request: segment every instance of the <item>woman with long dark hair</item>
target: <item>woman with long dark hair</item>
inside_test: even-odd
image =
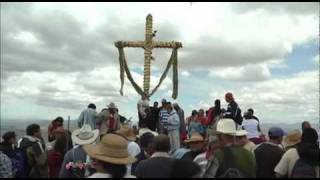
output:
[[[72,146],[71,133],[64,130],[59,130],[61,131],[55,132],[55,135],[56,139],[54,142],[53,149],[49,150],[48,153],[48,160],[49,174],[49,178],[58,178],[59,176],[59,171],[60,171],[64,156],[69,149],[72,149]]]
[[[210,124],[214,124],[217,119],[217,116],[218,118],[221,114],[221,103],[219,99],[216,99],[215,102],[215,106],[209,109],[207,120],[205,123],[206,126],[209,126]]]

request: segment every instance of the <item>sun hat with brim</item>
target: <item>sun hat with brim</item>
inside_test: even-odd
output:
[[[152,133],[154,136],[158,136],[158,133],[147,128],[143,128],[139,129],[138,135],[135,137],[139,138],[144,134],[148,132]]]
[[[284,147],[294,146],[294,145],[298,144],[301,140],[301,138],[302,134],[300,130],[296,129],[294,130],[293,130],[287,133],[287,134],[284,138],[283,143]]]
[[[134,141],[136,140],[136,136],[133,131],[134,130],[127,125],[125,125],[121,127],[120,130],[119,130],[115,132],[124,136],[124,137],[130,141]]]
[[[236,136],[244,136],[248,134],[249,133],[245,130],[237,130],[236,132]]]
[[[93,131],[90,125],[84,124],[81,129],[74,130],[72,133],[72,141],[77,144],[80,145],[85,145],[93,143],[97,138],[99,135],[99,130],[96,129],[94,130]]]
[[[226,119],[221,119],[217,124],[217,128],[216,130],[217,134],[221,134],[234,135],[236,134],[236,125],[233,119],[229,119],[225,118]]]
[[[125,165],[134,163],[137,160],[132,156],[130,156],[127,149],[128,145],[128,144],[127,140],[123,137],[117,134],[109,133],[104,136],[99,144],[95,145],[88,145],[84,146],[84,149],[87,154],[92,158],[105,162],[112,163],[112,164]]]
[[[117,109],[116,105],[112,102],[107,106],[107,107],[111,109]]]
[[[187,143],[196,142],[204,142],[204,139],[201,134],[197,133],[193,133],[190,138],[191,139],[187,139],[183,142]]]

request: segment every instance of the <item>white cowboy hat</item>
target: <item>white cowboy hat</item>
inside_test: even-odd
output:
[[[125,165],[134,163],[137,160],[132,156],[130,156],[127,149],[128,145],[128,143],[126,139],[120,135],[116,134],[109,133],[104,136],[99,144],[95,145],[88,145],[84,146],[84,149],[87,154],[91,157],[98,160],[105,162],[110,162],[108,163],[116,164]]]
[[[237,130],[236,132],[236,136],[244,136],[248,134],[249,133],[245,130]]]
[[[93,143],[97,138],[99,135],[99,131],[98,129],[92,130],[91,126],[87,124],[84,124],[81,129],[74,130],[72,133],[72,141],[77,144],[80,145],[85,145]]]
[[[226,119],[221,119],[217,124],[217,133],[232,135],[235,135],[236,133],[236,125],[233,119],[229,119],[225,118]]]
[[[144,134],[148,132],[152,133],[154,136],[158,136],[158,133],[147,128],[142,128],[140,129],[139,130],[139,134],[138,132],[137,138],[139,138]]]
[[[116,103],[111,102],[107,107],[111,109],[117,109],[116,105],[114,104]]]

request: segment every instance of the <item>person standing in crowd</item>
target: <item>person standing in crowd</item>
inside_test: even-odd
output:
[[[320,153],[319,146],[317,141],[318,137],[316,130],[312,128],[305,128],[302,133],[301,142],[295,147],[297,148],[292,148],[285,152],[280,161],[276,166],[274,170],[277,177],[301,178],[319,178],[319,165]]]
[[[155,136],[155,135],[150,132],[145,132],[147,133],[142,134],[139,139],[139,142],[141,149],[140,153],[136,156],[137,161],[133,164],[132,165],[131,172],[133,175],[136,169],[136,168],[140,161],[145,160],[151,157],[151,156],[154,152],[154,148],[152,144],[153,140]]]
[[[17,148],[16,146],[17,142],[16,140],[16,136],[15,132],[11,131],[4,133],[2,137],[3,141],[0,144],[0,150],[5,154],[11,159],[15,156],[15,152]]]
[[[188,159],[192,161],[199,155],[205,153],[206,151],[206,145],[204,141],[204,139],[202,135],[196,132],[194,132],[191,136],[191,138],[184,141],[186,142],[190,150],[189,152],[185,153],[181,159]]]
[[[53,134],[53,131],[58,128],[63,127],[63,121],[64,121],[62,117],[58,117],[55,119],[49,124],[48,129],[48,142],[51,142],[55,140],[55,138]]]
[[[248,132],[247,136],[249,140],[253,142],[257,145],[263,142],[261,141],[260,137],[260,133],[261,131],[260,129],[259,122],[257,120],[253,119],[253,117],[250,111],[247,111],[244,116],[245,120],[242,123],[242,129],[246,130]]]
[[[190,123],[193,121],[197,121],[198,117],[198,113],[197,110],[193,110],[191,114],[192,115],[186,118],[186,122],[185,123],[188,130],[188,133],[190,133],[189,130]]]
[[[233,175],[237,175],[236,177],[240,177],[253,178],[256,176],[255,169],[256,163],[255,165],[255,160],[253,154],[241,147],[235,144],[236,125],[232,119],[221,119],[217,125],[217,135],[221,145],[221,149],[216,150],[212,158],[208,163],[207,169],[203,177],[209,178],[220,177],[229,177]],[[233,171],[230,169],[232,167]],[[236,174],[231,173],[236,172]]]
[[[167,104],[167,111],[169,114],[167,121],[168,125],[167,126],[168,135],[170,140],[170,144],[171,150],[177,149],[180,148],[180,121],[179,117],[177,113],[173,108],[173,107],[169,101]]]
[[[143,95],[137,105],[138,110],[139,124],[138,122],[139,127],[141,126],[141,122],[145,122],[145,120],[147,116],[147,109],[149,108],[149,104],[148,97],[145,95]]]
[[[204,109],[199,109],[198,114],[198,120],[202,125],[204,128],[206,125],[206,121],[207,117],[205,115]]]
[[[222,114],[220,101],[221,100],[217,99],[215,101],[215,106],[210,108],[209,107],[208,114],[208,118],[207,118],[205,123],[203,124],[206,126],[212,125],[216,123],[217,120],[221,118],[221,112]]]
[[[128,153],[128,145],[127,141],[123,136],[113,133],[109,133],[104,136],[99,144],[95,145],[88,145],[84,146],[85,152],[90,156],[93,161],[92,164],[97,171],[88,178],[134,178],[130,175],[126,175],[127,170],[126,165],[134,163],[137,160]]]
[[[307,121],[306,121],[302,122],[302,123],[301,127],[302,131],[307,128],[311,128],[311,124]]]
[[[236,102],[232,93],[228,92],[225,96],[225,101],[230,104],[228,104],[227,110],[224,115],[224,118],[229,118],[234,120],[237,125],[241,125],[243,120],[241,113],[241,110],[239,106]]]
[[[252,119],[254,119],[258,121],[259,123],[259,119],[254,115],[254,112],[253,108],[250,108],[246,111],[249,112],[251,115]]]
[[[176,103],[174,103],[173,106],[176,111],[178,114],[180,121],[180,143],[181,145],[183,140],[184,141],[187,137],[186,128],[185,121],[185,117],[183,109]]]
[[[175,160],[171,158],[170,157],[168,153],[170,150],[170,141],[168,136],[163,134],[161,134],[154,138],[153,144],[155,151],[149,159],[141,161],[140,162],[137,166],[135,173],[135,175],[139,178],[170,178],[173,170],[172,166],[173,167]]]
[[[283,145],[285,152],[291,148],[296,148],[296,146],[299,142],[300,144],[302,134],[300,130],[297,129],[289,131],[285,137],[284,137],[283,141]]]
[[[149,117],[147,121],[147,125],[150,130],[155,131],[156,131],[158,125],[159,119],[159,111],[160,111],[158,107],[158,102],[155,101],[152,108],[151,106],[150,109],[150,116],[147,117]]]
[[[24,151],[25,155],[25,164],[26,162],[28,168],[27,171],[27,177],[30,178],[48,178],[48,168],[47,153],[44,141],[41,134],[41,130],[39,125],[37,124],[32,124],[28,126],[27,125],[26,132],[27,135],[22,137],[18,142],[18,148]]]
[[[189,139],[193,133],[196,132],[200,134],[204,137],[207,136],[204,134],[206,134],[205,130],[203,126],[199,120],[198,116],[196,115],[196,111],[192,111],[192,118],[191,116],[190,122],[188,127],[188,131]]]
[[[97,129],[99,129],[100,133],[100,139],[103,138],[101,137],[107,133],[108,133],[116,131],[120,129],[120,120],[117,111],[118,108],[116,106],[112,101],[108,106],[108,109],[104,109],[100,112],[98,116]]]
[[[130,156],[135,157],[141,152],[140,146],[135,142],[136,140],[136,136],[133,131],[134,130],[127,125],[125,125],[121,127],[119,131],[116,131],[116,133],[123,136],[128,142],[128,152]],[[132,164],[128,164],[127,167],[127,175],[131,175],[132,169]]]
[[[90,125],[92,129],[96,129],[97,118],[96,105],[91,103],[91,104],[88,105],[88,108],[82,111],[78,119],[78,128],[81,128],[84,124],[88,124]]]
[[[13,172],[12,162],[11,161],[9,157],[0,150],[0,178],[12,178],[14,177]]]
[[[159,115],[159,134],[168,134],[167,131],[167,123],[169,114],[167,110],[167,103],[166,99],[162,99],[162,107],[160,108]]]
[[[72,140],[71,142],[69,138],[69,142],[68,143],[68,138],[71,136],[68,134],[68,131],[62,131],[58,133],[60,134],[60,135],[56,137],[56,139],[52,149],[48,151],[48,160],[49,174],[49,178],[58,178],[59,176],[59,172],[61,168],[62,162],[63,164],[63,159],[65,155],[68,150],[72,149]],[[69,144],[69,145],[66,144],[70,143]]]
[[[284,153],[284,150],[279,147],[279,144],[281,144],[284,135],[284,131],[281,128],[277,127],[273,127],[269,129],[268,135],[270,140],[257,146],[258,147],[254,150],[257,166],[256,173],[258,178],[274,178],[276,177],[274,171],[275,166],[277,165],[281,158]]]
[[[84,125],[83,125],[81,129],[77,129],[73,131],[71,136],[73,143],[77,145],[75,146],[65,154],[59,175],[60,178],[83,178],[89,175],[89,170],[87,169],[79,169],[81,168],[75,166],[76,163],[89,163],[90,159],[86,152],[84,151],[83,146],[86,145],[91,144],[95,142],[99,135],[99,131],[98,129],[92,130],[91,126],[86,124]]]
[[[173,167],[174,171],[172,171],[172,174],[170,178],[200,178],[201,176],[201,170],[200,166],[196,163],[190,160],[184,159],[176,159],[174,165],[173,163]]]
[[[249,133],[245,130],[238,130],[236,133],[236,140],[237,144],[244,148],[245,149],[253,153],[254,155],[254,150],[256,147],[256,145],[254,143],[247,139],[247,133]]]

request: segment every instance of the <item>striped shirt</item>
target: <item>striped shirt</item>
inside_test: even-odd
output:
[[[159,121],[162,125],[163,123],[164,128],[167,129],[168,124],[168,120],[169,114],[166,109],[161,109],[159,115]]]

